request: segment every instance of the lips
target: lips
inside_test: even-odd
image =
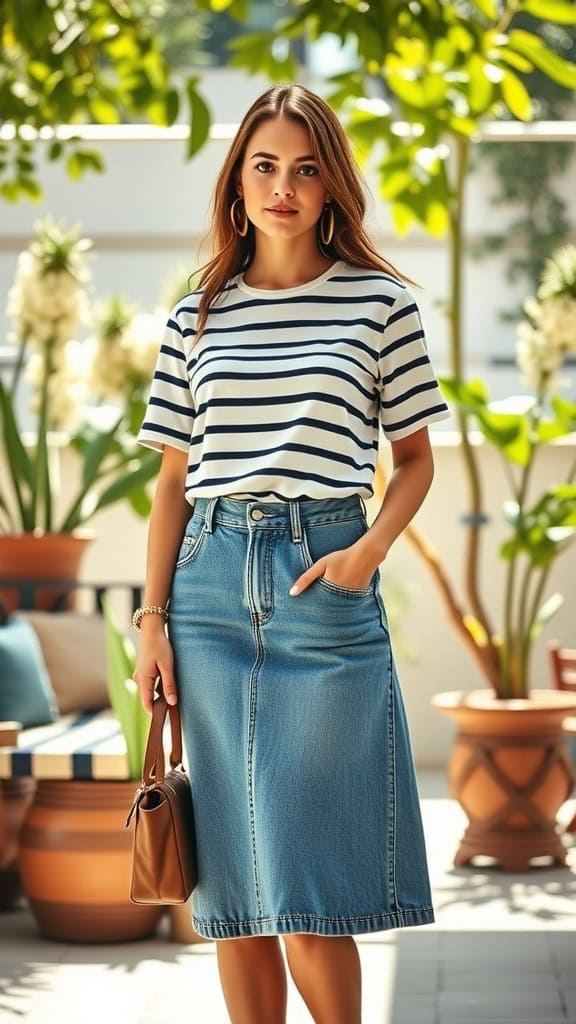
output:
[[[279,205],[271,208],[268,208],[268,212],[279,213],[294,213],[292,214],[299,212],[295,209],[287,206]]]

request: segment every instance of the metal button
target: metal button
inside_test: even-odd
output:
[[[264,513],[258,508],[254,508],[256,509],[251,510],[251,518],[256,521],[260,520],[264,517]]]

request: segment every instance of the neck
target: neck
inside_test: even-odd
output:
[[[257,232],[254,258],[244,276],[246,283],[253,287],[267,289],[281,289],[299,286],[323,274],[336,261],[320,253],[315,237],[289,240],[272,239]]]

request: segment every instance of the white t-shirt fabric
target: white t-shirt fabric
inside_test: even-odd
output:
[[[275,291],[247,286],[241,274],[231,280],[212,308],[200,341],[195,340],[200,290],[185,297],[172,309],[157,362],[145,416],[137,439],[141,444],[161,450],[167,444],[189,453],[185,495],[192,505],[196,497],[224,496],[273,500],[314,499],[372,495],[380,430],[393,442],[449,415],[428,356],[419,312],[411,291],[400,281],[382,271],[360,268],[339,260],[322,275],[300,286]]]

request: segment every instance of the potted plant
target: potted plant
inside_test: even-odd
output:
[[[67,779],[47,779],[39,781],[35,800],[28,812],[20,838],[19,867],[24,892],[42,933],[49,938],[70,942],[96,942],[129,941],[151,935],[162,913],[163,907],[135,905],[129,899],[132,860],[131,835],[125,824],[142,768],[150,719],[142,707],[137,686],[131,679],[137,659],[134,646],[122,633],[106,600],[104,604],[109,692],[111,705],[119,722],[126,749],[127,779],[100,778],[83,781]]]
[[[77,340],[78,329],[89,321],[87,252],[91,243],[80,236],[77,229],[68,230],[48,219],[38,224],[34,241],[19,257],[15,281],[9,297],[9,311],[14,327],[12,339],[17,348],[10,382],[0,381],[0,424],[5,442],[2,453],[4,483],[0,492],[0,579],[50,578],[61,580],[76,577],[83,552],[91,536],[83,529],[96,513],[116,502],[127,500],[135,512],[146,517],[151,507],[146,486],[158,472],[159,454],[138,447],[135,437],[143,413],[145,389],[151,375],[162,331],[162,318],[136,313],[116,299],[96,319],[96,336],[83,342]],[[78,463],[76,490],[64,508],[59,500],[59,448],[66,445],[76,454]],[[24,375],[33,394],[34,430],[22,428],[17,405]],[[51,607],[56,597],[55,590],[44,592],[44,606]],[[3,592],[3,601],[14,607],[17,599]],[[115,404],[102,407],[102,400],[112,398]]]
[[[502,621],[496,629],[484,612],[482,618],[461,614],[459,630],[466,630],[476,659],[493,691],[439,694],[434,700],[435,706],[455,719],[459,728],[449,770],[452,791],[471,820],[456,857],[456,864],[468,863],[476,854],[493,855],[506,869],[525,869],[533,858],[546,854],[563,865],[566,853],[554,821],[559,808],[571,792],[573,777],[562,731],[563,718],[576,707],[574,695],[530,687],[530,657],[535,639],[562,603],[562,595],[545,593],[551,568],[576,539],[576,462],[572,461],[563,480],[549,481],[541,493],[533,493],[533,470],[543,447],[576,431],[576,404],[556,395],[557,375],[568,353],[576,351],[576,246],[566,246],[552,255],[546,263],[537,296],[525,300],[526,319],[518,328],[517,363],[532,394],[491,403],[482,380],[464,382],[456,377],[441,380],[445,395],[465,414],[473,418],[485,442],[497,448],[511,492],[503,510],[510,533],[498,552],[505,565]]]
[[[233,63],[283,79],[297,73],[291,53],[274,56],[270,45],[279,32],[291,40],[306,34],[316,40],[328,31],[343,44],[342,69],[328,80],[329,100],[343,113],[361,157],[373,159],[382,198],[389,202],[394,229],[402,236],[415,223],[434,236],[447,235],[448,269],[448,362],[454,399],[461,394],[455,408],[468,501],[464,546],[465,598],[461,600],[450,572],[426,537],[412,523],[404,534],[430,572],[453,627],[491,688],[475,702],[490,706],[482,744],[473,750],[457,738],[450,773],[454,789],[472,822],[457,858],[460,864],[478,852],[495,855],[504,867],[524,867],[542,851],[563,862],[565,854],[554,824],[557,808],[570,790],[571,777],[562,742],[562,719],[566,712],[566,695],[554,694],[506,697],[503,677],[515,678],[516,691],[528,694],[527,662],[533,638],[558,599],[540,606],[548,576],[546,566],[539,577],[528,559],[521,577],[518,568],[527,554],[521,514],[508,508],[524,547],[505,551],[509,576],[505,639],[500,641],[483,597],[480,568],[483,526],[486,520],[481,463],[469,431],[469,414],[481,419],[490,442],[506,435],[488,426],[492,411],[484,388],[472,385],[464,395],[466,355],[463,319],[466,189],[473,146],[483,122],[505,118],[531,122],[538,114],[538,102],[533,102],[539,75],[566,91],[576,87],[576,66],[562,55],[567,48],[565,35],[576,22],[574,4],[485,0],[464,6],[454,3],[397,5],[384,20],[346,4],[321,0],[305,5],[268,32],[238,41]],[[555,401],[550,415],[527,405],[510,432],[524,438],[534,416],[543,416],[537,446],[574,428],[570,406]],[[546,496],[543,516],[565,523],[550,530],[534,558],[556,558],[568,540],[557,531],[571,529],[569,494]],[[454,715],[461,704],[467,733],[474,696],[450,695],[443,709]],[[542,701],[547,705],[544,731],[534,743],[526,735]],[[524,510],[538,504],[529,495],[530,470],[520,467],[527,489],[511,499]],[[521,638],[514,641],[514,596],[520,591]],[[504,772],[503,765],[511,750],[521,750],[521,763]],[[494,795],[494,806],[476,810],[471,797]],[[243,5],[235,0],[228,9],[242,18]],[[386,477],[380,464],[377,482],[380,493]],[[512,438],[505,452],[506,466],[514,447]],[[505,753],[495,749],[505,733]],[[530,464],[537,451],[530,441]],[[534,628],[527,628],[527,620],[534,616]],[[548,789],[554,799],[545,804]],[[467,784],[461,792],[457,780]]]

